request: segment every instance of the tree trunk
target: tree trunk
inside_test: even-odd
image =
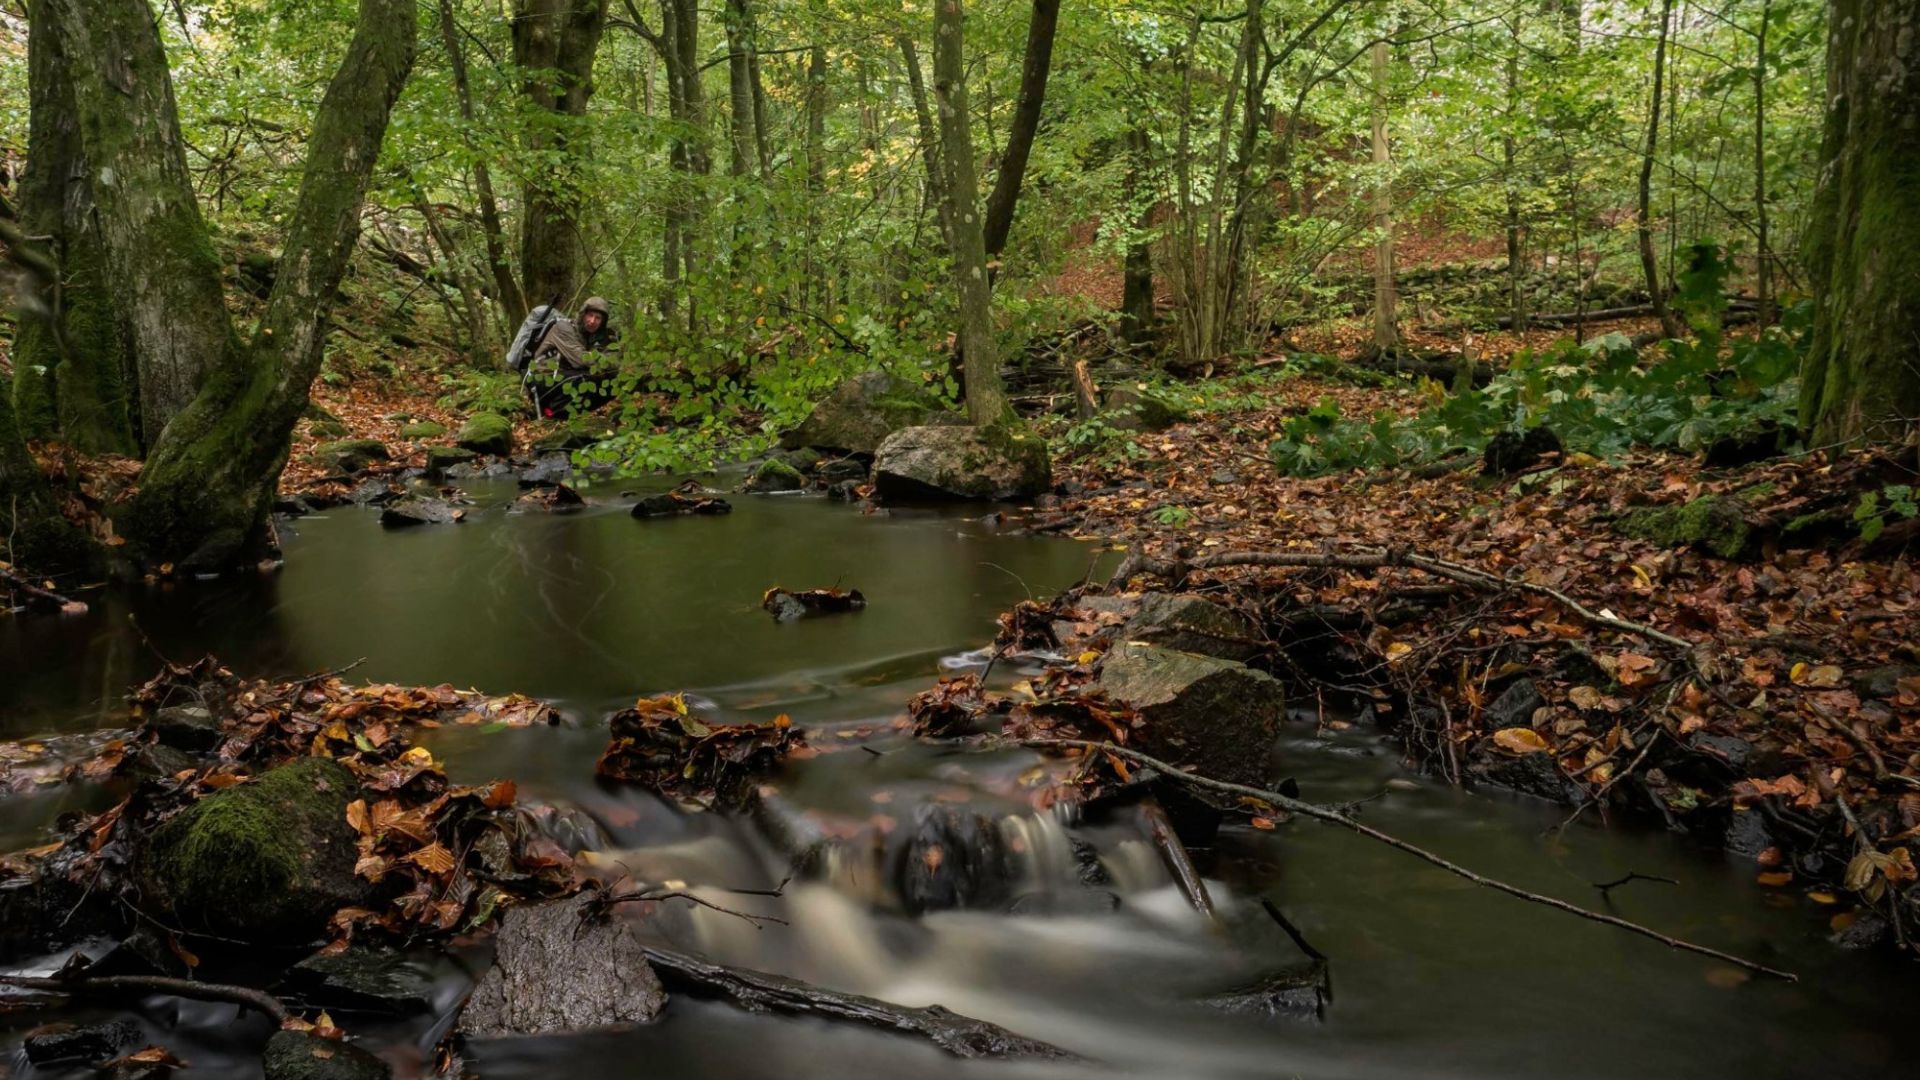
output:
[[[984,232],[985,253],[990,260],[998,257],[1003,250],[1009,234],[1028,162],[1043,109],[1061,0],[1033,0],[1018,98],[1011,130],[987,205]]]
[[[523,189],[521,276],[527,297],[543,302],[557,295],[563,303],[571,302],[581,284],[584,238],[570,135],[584,113],[593,90],[592,67],[606,19],[608,0],[516,0],[511,28],[514,62],[524,74],[523,93],[541,114],[531,129],[527,146],[531,165]]]
[[[964,357],[967,406],[971,423],[981,427],[995,425],[1011,415],[999,368],[999,354],[991,322],[991,290],[986,271],[986,252],[964,77],[965,67],[962,0],[934,0],[934,86],[939,115],[952,236],[952,263],[961,316],[957,344]]]
[[[1382,352],[1394,351],[1401,344],[1397,323],[1397,292],[1394,278],[1393,201],[1387,119],[1387,81],[1389,56],[1387,42],[1380,41],[1373,44],[1371,58],[1371,140],[1372,160],[1378,175],[1373,192],[1374,226],[1378,234],[1375,246],[1375,278],[1374,331],[1375,346]]]
[[[1763,327],[1772,323],[1772,280],[1767,197],[1766,132],[1766,93],[1769,25],[1772,6],[1771,0],[1762,0],[1760,22],[1756,34],[1756,59],[1754,67],[1754,189],[1756,240],[1756,287],[1759,311],[1758,320]]]
[[[909,37],[900,34],[896,39],[907,75],[927,178],[926,185],[927,201],[933,206],[943,244],[951,245],[951,229],[948,212],[947,180],[941,160],[939,135],[916,48]]]
[[[507,253],[502,222],[487,163],[476,155],[471,170],[474,182],[489,268],[505,325],[514,332],[527,315],[528,305]],[[459,37],[452,0],[439,0],[440,26],[463,122],[470,130],[477,121],[465,60],[465,53]]]
[[[1506,111],[1503,121],[1502,143],[1509,314],[1512,328],[1524,332],[1526,328],[1525,295],[1522,282],[1525,270],[1522,240],[1522,223],[1519,193],[1520,178],[1517,174],[1517,142],[1513,130],[1521,109],[1519,76],[1520,36],[1521,23],[1516,15],[1510,25],[1511,50],[1506,60]]]
[[[1127,135],[1128,156],[1127,191],[1129,209],[1134,218],[1124,260],[1121,336],[1128,348],[1139,349],[1150,341],[1155,319],[1155,295],[1150,231],[1152,227],[1154,202],[1147,179],[1150,148],[1149,136],[1143,127],[1136,125]]]
[[[55,439],[84,452],[135,455],[139,450],[127,386],[138,378],[104,277],[106,273],[68,63],[40,0],[34,0],[29,18],[29,145],[33,147],[21,185],[20,237],[7,237],[9,249],[31,242],[46,262],[28,268],[18,330],[13,345],[13,400],[20,432],[27,438]],[[15,251],[15,262],[27,253]]]
[[[1806,247],[1816,305],[1812,345],[1802,373],[1802,416],[1813,446],[1860,438],[1911,436],[1920,422],[1920,266],[1913,253],[1920,250],[1920,141],[1912,128],[1920,110],[1920,65],[1915,64],[1912,43],[1920,37],[1920,9],[1909,0],[1834,0],[1830,7],[1825,134]]]
[[[235,343],[223,311],[218,335],[229,344],[203,389],[169,426],[147,461],[123,530],[149,559],[219,569],[264,546],[275,485],[289,450],[293,426],[308,405],[310,385],[319,371],[330,305],[358,234],[364,198],[391,113],[413,63],[417,17],[411,0],[361,0],[355,32],[314,116],[301,184],[271,294],[256,337],[244,347]],[[147,121],[177,135],[177,121],[171,110]],[[149,75],[168,83],[163,57]],[[149,21],[150,46],[158,56],[159,42]],[[113,0],[142,8],[141,0]]]
[[[751,82],[750,58],[743,0],[727,0],[723,21],[727,44],[730,99],[730,176],[745,177],[756,162],[754,103]]]
[[[1638,184],[1637,235],[1640,259],[1648,291],[1664,334],[1670,338],[1681,337],[1682,329],[1666,301],[1653,240],[1651,213],[1651,179],[1654,168],[1662,106],[1666,53],[1672,20],[1673,0],[1664,0],[1656,47],[1649,118]]]
[[[189,406],[210,371],[235,347],[221,286],[221,268],[195,198],[177,122],[171,81],[152,10],[143,0],[42,0],[36,11],[56,36],[79,117],[106,280],[131,352],[138,360],[138,393],[142,443],[154,447],[174,418]]]

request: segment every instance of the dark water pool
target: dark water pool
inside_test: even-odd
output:
[[[905,1040],[813,1022],[746,1016],[719,1004],[676,1002],[662,1023],[628,1034],[496,1044],[478,1054],[484,1076],[864,1077],[1083,1076],[1246,1077],[1911,1075],[1910,1038],[1920,987],[1898,961],[1840,953],[1824,943],[1826,913],[1794,894],[1755,886],[1752,869],[1652,832],[1579,826],[1548,840],[1559,809],[1451,789],[1404,771],[1390,747],[1363,731],[1320,733],[1303,718],[1278,751],[1308,797],[1333,802],[1387,792],[1364,810],[1371,823],[1522,886],[1597,907],[1609,903],[1591,884],[1635,871],[1681,881],[1615,889],[1611,910],[1669,933],[1799,971],[1798,985],[1746,980],[1734,969],[1488,892],[1347,833],[1300,821],[1269,832],[1232,828],[1196,858],[1235,933],[1210,928],[1188,911],[1150,850],[1125,827],[1079,837],[1098,846],[1118,906],[1072,901],[1070,827],[1046,815],[1015,819],[1029,881],[1011,909],[904,916],[867,869],[850,863],[754,905],[789,921],[759,929],[711,912],[687,916],[700,947],[723,959],[912,1004],[940,1003],[1084,1053],[1089,1066],[962,1064]],[[933,511],[871,516],[811,498],[738,498],[733,516],[638,522],[616,504],[565,517],[510,513],[495,490],[462,526],[388,532],[369,510],[339,509],[290,526],[285,570],[269,576],[100,597],[84,619],[0,622],[0,740],[115,726],[125,686],[152,671],[152,647],[181,660],[210,649],[245,674],[295,674],[363,661],[351,678],[522,691],[558,702],[570,721],[560,729],[440,732],[433,749],[460,777],[513,776],[528,796],[577,805],[605,826],[604,860],[693,888],[776,884],[785,866],[752,828],[592,784],[605,713],[641,694],[678,689],[725,718],[789,715],[827,740],[856,735],[882,754],[828,754],[793,767],[782,788],[794,805],[836,815],[905,815],[930,800],[979,799],[1032,763],[1020,753],[969,753],[871,736],[937,675],[975,663],[1002,608],[1076,584],[1107,553],[1073,542],[1007,536],[986,520]],[[1200,989],[1298,958],[1257,907],[1271,898],[1332,962],[1334,997],[1322,1023],[1220,1016],[1182,1003]],[[183,1016],[193,1031],[167,1036],[202,1076],[247,1076],[255,1068],[228,1008],[192,1005]],[[857,614],[776,625],[758,606],[771,585],[859,587],[872,605]],[[55,791],[0,800],[0,840],[17,847],[86,793]],[[431,1020],[376,1031],[373,1042],[404,1067],[432,1040]]]

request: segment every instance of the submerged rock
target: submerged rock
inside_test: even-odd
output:
[[[70,1024],[54,1024],[39,1028],[25,1037],[22,1048],[27,1061],[32,1065],[41,1066],[57,1063],[81,1063],[99,1065],[137,1046],[141,1040],[140,1028],[130,1020],[115,1020],[107,1022],[77,1026]]]
[[[894,886],[903,907],[911,914],[943,910],[989,907],[1003,904],[1011,898],[1013,875],[1009,854],[996,820],[972,809],[931,802],[919,808],[910,838],[898,850],[893,863]]]
[[[456,445],[479,454],[505,456],[512,452],[513,440],[512,424],[505,417],[489,412],[480,412],[472,415],[460,429],[455,438]]]
[[[508,910],[497,936],[494,964],[477,984],[460,1018],[458,1032],[469,1039],[559,1034],[652,1022],[666,1006],[667,994],[631,929],[616,917],[596,916],[589,895]]]
[[[1252,658],[1260,649],[1257,629],[1249,619],[1226,607],[1192,594],[1150,593],[1142,597],[1138,610],[1118,634],[1119,640],[1143,642],[1168,648],[1242,662]]]
[[[264,1080],[388,1080],[392,1075],[391,1069],[384,1061],[358,1046],[340,1040],[328,1039],[306,1032],[281,1029],[268,1040],[263,1055]]]
[[[640,519],[686,515],[713,515],[730,513],[732,508],[726,500],[713,497],[692,497],[673,492],[665,492],[642,497],[633,507],[630,516]]]
[[[420,525],[444,525],[458,523],[464,516],[464,512],[444,499],[424,496],[404,496],[386,505],[382,510],[380,522],[385,527],[408,527]]]
[[[368,1011],[397,1014],[424,1011],[433,1005],[434,978],[423,963],[390,949],[354,946],[337,953],[322,951],[300,962],[289,971],[282,983],[305,1003],[328,1009]]]
[[[181,927],[226,937],[283,944],[319,933],[334,910],[366,902],[372,886],[354,872],[357,836],[345,816],[357,788],[352,774],[336,761],[311,757],[266,772],[253,781],[206,796],[166,822],[152,836],[138,860],[146,898]]]
[[[1139,745],[1143,751],[1216,779],[1253,785],[1265,781],[1268,771],[1268,758],[1284,708],[1284,694],[1277,679],[1240,663],[1148,644],[1122,642],[1107,654],[1098,681],[1108,698],[1131,707],[1140,714]]]
[[[781,436],[781,447],[788,449],[813,448],[872,455],[889,435],[906,428],[932,423],[939,412],[936,402],[915,384],[879,371],[863,373],[842,383],[817,405],[799,426]]]
[[[1050,489],[1052,482],[1050,461],[1044,441],[1029,432],[1010,427],[926,426],[905,428],[887,437],[875,454],[874,481],[883,498],[924,497],[993,500],[1032,498]]]
[[[1200,1004],[1229,1014],[1258,1016],[1271,1018],[1318,1019],[1323,1013],[1329,990],[1326,965],[1318,961],[1310,961],[1272,972],[1235,987],[1204,995],[1197,999]]]

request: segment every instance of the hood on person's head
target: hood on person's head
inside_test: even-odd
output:
[[[600,327],[605,327],[610,324],[610,304],[604,297],[589,297],[582,306],[581,311],[582,318],[591,313],[598,313]]]

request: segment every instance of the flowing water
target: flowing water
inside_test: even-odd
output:
[[[740,498],[731,517],[635,522],[616,504],[569,516],[509,513],[497,489],[460,526],[384,532],[371,511],[344,507],[291,525],[283,571],[247,581],[194,582],[99,597],[86,618],[0,622],[0,739],[42,738],[117,726],[125,687],[152,672],[154,649],[179,660],[212,650],[243,674],[291,675],[361,662],[350,678],[524,692],[556,702],[568,719],[560,728],[438,731],[430,745],[458,779],[515,778],[524,797],[573,807],[591,859],[787,922],[760,926],[704,909],[680,912],[690,943],[720,959],[912,1005],[938,1003],[1080,1052],[1092,1065],[957,1062],[913,1041],[816,1021],[747,1015],[720,1004],[677,999],[661,1023],[623,1034],[488,1044],[476,1056],[484,1076],[861,1077],[1207,1077],[1912,1075],[1910,1029],[1920,990],[1899,961],[1842,953],[1825,944],[1827,912],[1794,894],[1755,886],[1754,869],[1656,832],[1578,826],[1548,840],[1561,809],[1453,789],[1404,770],[1391,747],[1366,730],[1324,731],[1303,714],[1277,748],[1282,768],[1316,801],[1365,799],[1368,822],[1509,881],[1800,972],[1799,984],[1746,980],[1738,970],[1478,888],[1351,834],[1300,820],[1267,832],[1233,825],[1197,857],[1227,926],[1209,927],[1188,909],[1139,830],[1124,820],[1092,828],[1026,810],[997,794],[1034,759],[912,743],[890,729],[909,697],[942,673],[978,667],[999,610],[1071,586],[1113,557],[1085,544],[1014,536],[955,510],[867,515],[813,498]],[[724,891],[777,886],[788,868],[762,829],[593,782],[607,712],[658,691],[680,690],[720,719],[792,717],[819,741],[871,747],[791,764],[779,788],[793,819],[857,841],[828,846],[814,873],[773,899]],[[988,908],[911,916],[860,831],[904,827],[932,805],[996,809],[1001,842],[1018,856],[1009,898]],[[1320,1021],[1213,1013],[1193,999],[1301,959],[1259,906],[1271,899],[1331,962],[1334,996]],[[155,1000],[138,1015],[152,1034],[195,1063],[188,1076],[251,1076],[260,1031],[228,1007]],[[860,613],[776,624],[758,606],[771,585],[858,587],[871,603]],[[0,800],[0,847],[29,844],[58,812],[97,805],[101,793],[62,788]],[[373,1044],[403,1066],[433,1044],[471,975],[445,963],[439,1016],[366,1029]],[[1680,886],[1635,882],[1604,897],[1592,885],[1632,872],[1678,879]],[[1093,851],[1106,882],[1078,883]]]

